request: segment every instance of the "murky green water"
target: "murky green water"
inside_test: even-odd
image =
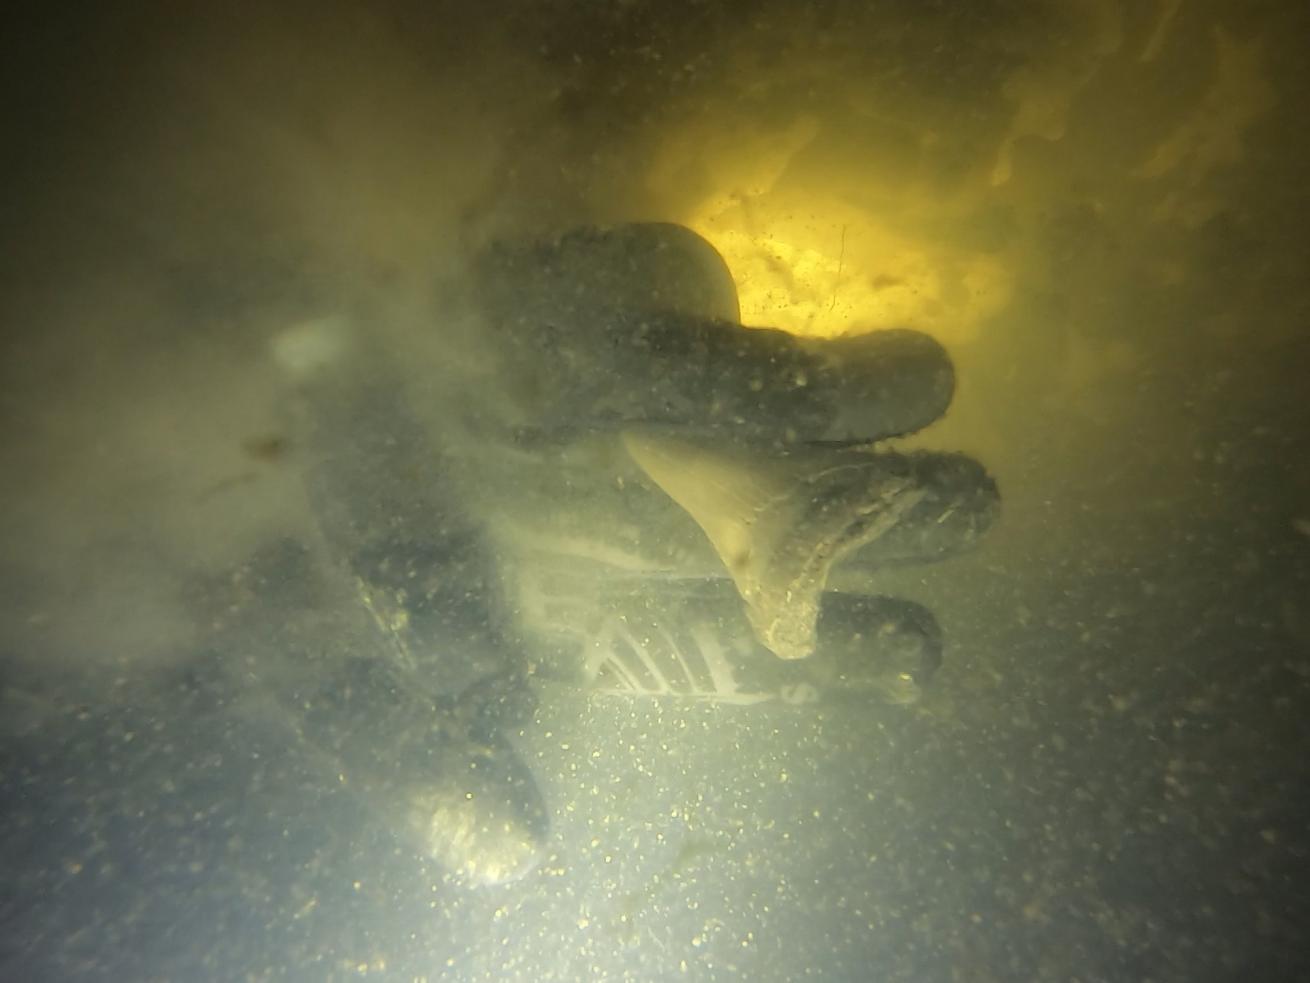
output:
[[[591,979],[1218,980],[1304,977],[1306,706],[1310,645],[1310,455],[1301,390],[1309,369],[1303,47],[1309,20],[1296,4],[1211,2],[636,3],[298,5],[244,13],[131,5],[35,18],[8,31],[0,432],[0,824],[0,975],[17,979]],[[868,588],[929,610],[941,627],[941,663],[917,702],[648,699],[534,674],[535,703],[458,701],[470,680],[495,675],[506,650],[540,663],[623,591],[535,560],[561,528],[576,539],[645,476],[598,424],[548,462],[527,436],[504,458],[488,451],[491,424],[531,431],[550,396],[542,331],[494,330],[468,288],[489,245],[632,221],[688,226],[723,256],[745,324],[820,338],[907,327],[937,338],[955,366],[956,396],[946,416],[896,448],[967,453],[997,478],[1002,510],[975,550],[931,564],[878,567]],[[549,828],[500,827],[517,881],[474,887],[398,837],[389,804],[401,747],[441,747],[440,768],[530,773]],[[478,571],[369,547],[449,485],[495,544]],[[731,526],[684,550],[697,525],[675,510],[606,525],[606,564],[730,562]],[[361,651],[401,667],[397,717],[364,717],[334,672]],[[464,618],[492,591],[522,618],[484,626],[457,655],[425,648],[426,626]],[[287,369],[324,361],[350,381],[336,396],[296,404]],[[305,703],[327,691],[350,712],[307,736]],[[437,598],[422,620],[395,593],[402,568]],[[323,325],[348,324],[365,356],[318,346]],[[399,419],[439,450],[403,466]],[[380,390],[406,409],[355,430]],[[604,474],[625,486],[573,487],[573,474]],[[367,552],[374,581],[366,604],[354,580]],[[768,695],[806,693],[789,676]]]

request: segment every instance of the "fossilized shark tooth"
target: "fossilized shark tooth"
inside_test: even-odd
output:
[[[760,641],[782,659],[804,659],[814,651],[820,598],[833,565],[843,557],[889,532],[927,494],[907,459],[898,455],[880,455],[856,449],[805,447],[782,451],[742,445],[712,446],[707,440],[634,430],[623,433],[626,448],[645,473],[697,522],[719,555],[745,604],[750,623]]]

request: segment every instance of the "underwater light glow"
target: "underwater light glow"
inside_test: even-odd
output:
[[[1011,274],[1000,256],[961,252],[944,243],[898,231],[866,212],[839,201],[817,198],[804,206],[767,193],[749,201],[738,200],[726,206],[718,198],[687,223],[716,247],[724,258],[737,284],[743,324],[781,328],[801,336],[834,337],[890,328],[916,328],[948,342],[971,339],[983,321],[1006,307],[1012,292]]]

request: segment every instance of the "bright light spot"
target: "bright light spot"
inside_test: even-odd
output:
[[[900,233],[841,203],[816,201],[802,211],[793,204],[774,204],[774,195],[732,207],[716,215],[693,216],[688,223],[721,252],[738,286],[743,324],[778,327],[796,334],[827,337],[900,327],[917,328],[949,342],[970,339],[984,320],[1001,310],[1011,298],[1011,277],[1005,266],[995,256],[962,254],[945,244]]]

